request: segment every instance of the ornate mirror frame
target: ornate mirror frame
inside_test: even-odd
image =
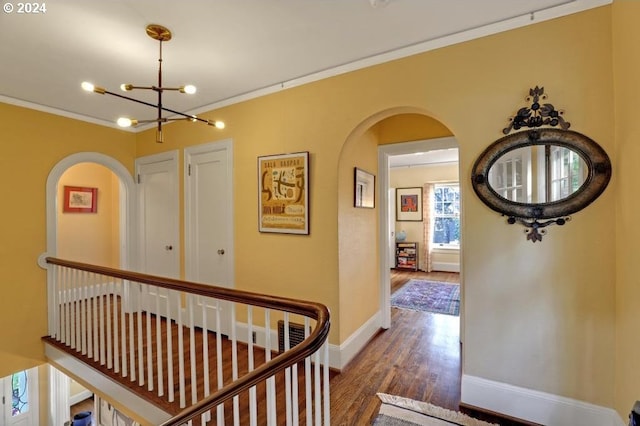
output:
[[[570,124],[566,122],[560,117],[561,113],[550,104],[540,105],[539,98],[545,99],[543,88],[530,89],[530,97],[526,99],[533,101],[531,108],[522,108],[512,120],[512,124],[503,130],[506,135],[512,128],[529,127],[534,129],[521,131],[505,136],[497,140],[484,150],[473,166],[471,179],[473,188],[478,197],[489,207],[507,217],[509,224],[519,223],[526,227],[527,240],[540,241],[547,230],[541,229],[553,224],[563,225],[570,219],[570,215],[583,209],[594,201],[606,188],[611,178],[612,170],[610,159],[602,147],[590,138],[578,132],[567,130]],[[577,153],[585,163],[587,171],[585,179],[581,186],[569,196],[557,201],[541,203],[524,203],[508,200],[497,193],[489,184],[489,169],[505,154],[516,149],[534,145],[553,145],[567,148]],[[559,124],[562,128],[541,128],[542,124],[553,125]]]

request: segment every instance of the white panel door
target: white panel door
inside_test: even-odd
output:
[[[173,278],[179,278],[179,204],[178,181],[178,151],[169,152],[140,158],[136,160],[136,173],[138,185],[138,265],[141,272]],[[157,295],[154,290],[143,295],[143,305],[154,312],[155,306],[160,306],[161,316],[166,314],[166,290],[160,289]],[[156,305],[155,297],[160,296],[160,303]]]
[[[0,379],[1,388],[0,393],[2,397],[3,407],[3,414],[0,418],[0,425],[13,426],[29,426],[38,424],[39,413],[38,388],[38,372],[37,368],[33,368],[15,374],[17,388],[13,389],[12,380],[13,375]]]
[[[185,149],[185,170],[186,174],[185,203],[185,263],[187,280],[224,287],[233,287],[233,205],[232,182],[232,141],[224,141]],[[206,299],[204,314],[202,307],[203,300],[198,297],[194,304],[195,310],[195,322],[202,326],[203,316],[206,316],[206,326],[212,330],[216,329],[216,313],[220,313],[220,332],[228,334],[230,322],[228,304],[216,304]]]

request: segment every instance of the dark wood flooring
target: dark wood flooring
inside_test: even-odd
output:
[[[460,408],[460,391],[461,371],[460,356],[461,350],[459,338],[460,319],[456,316],[418,312],[404,309],[392,308],[392,324],[390,329],[380,331],[358,355],[338,374],[331,374],[331,424],[336,425],[370,425],[378,413],[380,402],[376,394],[382,392],[428,402],[451,410],[462,411],[474,417],[506,426],[520,426],[526,424],[488,414]],[[430,273],[391,270],[391,292],[395,291],[412,278],[416,278],[455,283],[459,283],[459,273],[434,272]],[[85,405],[72,407],[72,413],[92,409]]]

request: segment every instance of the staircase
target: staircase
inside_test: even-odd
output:
[[[257,294],[52,258],[48,258],[49,333],[44,339],[46,354],[52,364],[76,377],[105,397],[142,424],[161,425],[203,424],[266,425],[329,424],[329,383],[328,352],[329,312],[325,306],[315,303]],[[302,324],[303,336],[290,335],[298,324]]]

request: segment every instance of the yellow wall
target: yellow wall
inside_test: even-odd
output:
[[[45,271],[36,265],[38,256],[46,251],[45,212],[45,190],[48,174],[59,161],[73,153],[89,151],[98,151],[117,159],[126,167],[132,170],[135,153],[135,134],[128,133],[36,111],[0,103],[0,188],[4,200],[0,215],[0,287],[2,294],[0,302],[0,317],[6,326],[0,328],[0,339],[2,346],[0,353],[0,377],[40,364],[44,361],[43,348],[40,337],[46,335],[46,290]]]
[[[628,413],[636,400],[640,400],[640,370],[637,363],[640,358],[640,320],[638,304],[640,300],[640,275],[638,270],[640,247],[640,229],[637,212],[640,211],[640,200],[637,195],[637,189],[640,184],[640,175],[637,171],[637,161],[640,156],[640,124],[637,119],[637,102],[640,96],[640,86],[637,79],[640,74],[640,57],[637,53],[637,44],[640,39],[640,29],[637,23],[640,12],[640,3],[631,1],[616,1],[613,5],[613,53],[615,76],[615,104],[616,118],[615,137],[617,145],[615,161],[618,167],[614,170],[618,188],[616,220],[616,349],[616,384],[615,407],[619,413]]]
[[[614,106],[633,109],[633,98],[614,105],[613,88],[611,7],[600,8],[380,65],[230,106],[203,116],[225,120],[226,130],[182,122],[165,126],[165,144],[156,145],[154,131],[131,134],[0,104],[2,153],[0,169],[4,191],[19,208],[1,210],[2,237],[0,280],[4,295],[0,310],[10,323],[25,323],[24,327],[2,328],[0,340],[15,342],[11,352],[34,364],[42,359],[40,336],[46,332],[44,272],[34,264],[44,247],[44,185],[48,172],[64,155],[93,149],[116,158],[131,170],[134,157],[232,137],[234,144],[236,288],[319,301],[328,305],[334,315],[330,341],[339,345],[374,312],[377,295],[377,213],[352,207],[353,166],[376,171],[376,148],[379,143],[412,139],[401,130],[368,129],[380,120],[405,112],[433,116],[454,134],[460,146],[460,178],[462,195],[464,316],[464,373],[607,406],[614,406],[616,248],[631,250],[621,257],[619,294],[638,296],[632,269],[635,248],[632,233],[616,244],[614,203],[619,192],[614,134]],[[473,162],[486,146],[499,137],[508,117],[522,107],[529,87],[544,85],[551,103],[564,111],[573,128],[597,140],[613,159],[614,180],[602,196],[563,227],[552,227],[542,243],[527,242],[521,228],[506,225],[504,219],[480,202],[473,192],[468,179]],[[309,150],[311,154],[310,197],[311,234],[307,236],[258,233],[256,158],[260,155]],[[630,339],[634,329],[631,301],[617,313],[623,337]],[[618,371],[621,413],[627,410],[634,381],[621,379],[623,369]],[[631,124],[616,128],[633,152],[635,127]],[[621,349],[638,349],[618,342],[618,363],[630,365],[633,355],[622,354]],[[0,369],[10,372],[30,365],[8,366],[0,356]],[[282,273],[283,252],[289,261],[287,274]],[[622,205],[636,206],[630,195],[620,201]],[[31,158],[28,174],[23,170],[25,159]],[[632,227],[631,217],[620,217]],[[354,222],[358,229],[344,230]]]
[[[93,163],[80,163],[68,169],[60,178],[58,188],[58,238],[57,257],[65,259],[111,267],[119,267],[119,218],[118,214],[119,196],[118,178],[107,168],[101,165]],[[64,186],[76,186],[97,188],[98,205],[96,213],[63,213],[63,206]]]
[[[362,135],[354,135],[344,147],[338,166],[338,231],[339,235],[338,254],[339,275],[338,279],[339,305],[338,309],[333,309],[332,314],[337,311],[340,336],[340,343],[345,340],[377,312],[379,303],[378,275],[377,260],[379,239],[377,229],[378,209],[354,208],[354,166],[377,175],[377,138],[375,132],[369,131]],[[374,203],[379,206],[379,199]]]
[[[527,242],[521,228],[506,225],[504,219],[480,202],[467,182],[472,164],[485,147],[500,136],[508,117],[522,107],[530,86],[544,85],[552,103],[564,111],[573,128],[599,141],[607,152],[614,155],[611,47],[611,7],[604,7],[368,68],[219,109],[204,117],[224,119],[228,126],[222,132],[184,122],[166,126],[164,146],[155,144],[153,130],[138,135],[138,156],[226,138],[234,140],[236,288],[321,301],[334,313],[330,342],[340,345],[371,311],[378,292],[375,271],[379,265],[375,250],[352,247],[355,260],[343,255],[345,244],[337,232],[356,215],[371,213],[349,210],[351,175],[355,157],[368,170],[375,146],[366,129],[383,119],[403,112],[431,115],[453,132],[459,144],[463,208],[463,273],[466,299],[465,314],[464,373],[607,406],[613,406],[614,380],[614,361],[614,202],[616,190],[614,185],[566,226],[551,228],[542,243]],[[260,234],[257,229],[256,158],[260,155],[310,150],[311,154],[311,234],[307,236]],[[358,233],[364,245],[376,242],[377,222],[372,216]],[[343,291],[343,278],[356,276],[352,264],[359,265],[362,277],[358,287]],[[285,275],[280,268],[281,253],[296,253]],[[366,281],[372,297],[364,301],[352,298]],[[344,145],[348,139],[359,150],[357,154]],[[385,134],[386,139],[400,141],[408,138]]]

